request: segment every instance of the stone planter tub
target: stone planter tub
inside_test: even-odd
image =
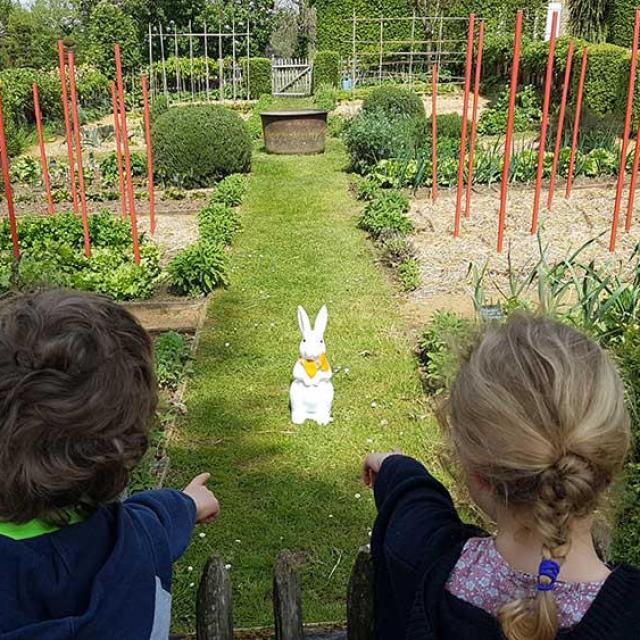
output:
[[[267,152],[276,154],[293,155],[308,155],[324,153],[327,128],[327,118],[328,112],[324,110],[310,110],[297,110],[262,112],[261,115],[265,145]]]

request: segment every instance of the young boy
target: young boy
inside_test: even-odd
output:
[[[209,474],[198,475],[184,491],[164,490],[141,493],[121,503],[117,500],[127,485],[130,473],[147,450],[149,425],[157,404],[152,345],[149,335],[126,310],[105,298],[71,291],[54,290],[19,296],[0,305],[0,559],[0,640],[102,640],[167,640],[170,624],[172,565],[187,548],[195,523],[213,522],[219,512],[218,502],[206,485]]]

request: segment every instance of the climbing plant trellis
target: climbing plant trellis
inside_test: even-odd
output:
[[[228,32],[223,30],[222,20],[213,32],[205,22],[201,31],[193,31],[190,23],[188,31],[178,32],[175,26],[172,31],[167,31],[162,24],[148,26],[148,46],[150,89],[152,100],[161,93],[167,97],[178,95],[180,100],[203,101],[250,98],[250,84],[249,65],[240,65],[241,58],[250,58],[251,44],[251,31],[249,23],[241,24],[231,19]],[[231,43],[231,56],[225,56],[224,52],[229,49]],[[202,51],[202,56],[193,55],[196,50]]]

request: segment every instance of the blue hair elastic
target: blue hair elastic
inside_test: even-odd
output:
[[[545,592],[554,590],[556,585],[558,576],[560,572],[560,565],[553,560],[545,559],[540,564],[538,574],[538,581],[537,590]]]

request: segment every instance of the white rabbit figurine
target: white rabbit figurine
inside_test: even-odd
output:
[[[302,424],[307,420],[312,420],[321,425],[329,424],[332,420],[331,414],[334,395],[334,390],[332,382],[332,371],[327,357],[324,336],[328,321],[328,311],[326,306],[321,307],[312,329],[308,315],[304,308],[298,306],[298,319],[303,338],[300,344],[300,358],[296,363],[293,370],[293,382],[290,389],[291,415],[293,424]]]

